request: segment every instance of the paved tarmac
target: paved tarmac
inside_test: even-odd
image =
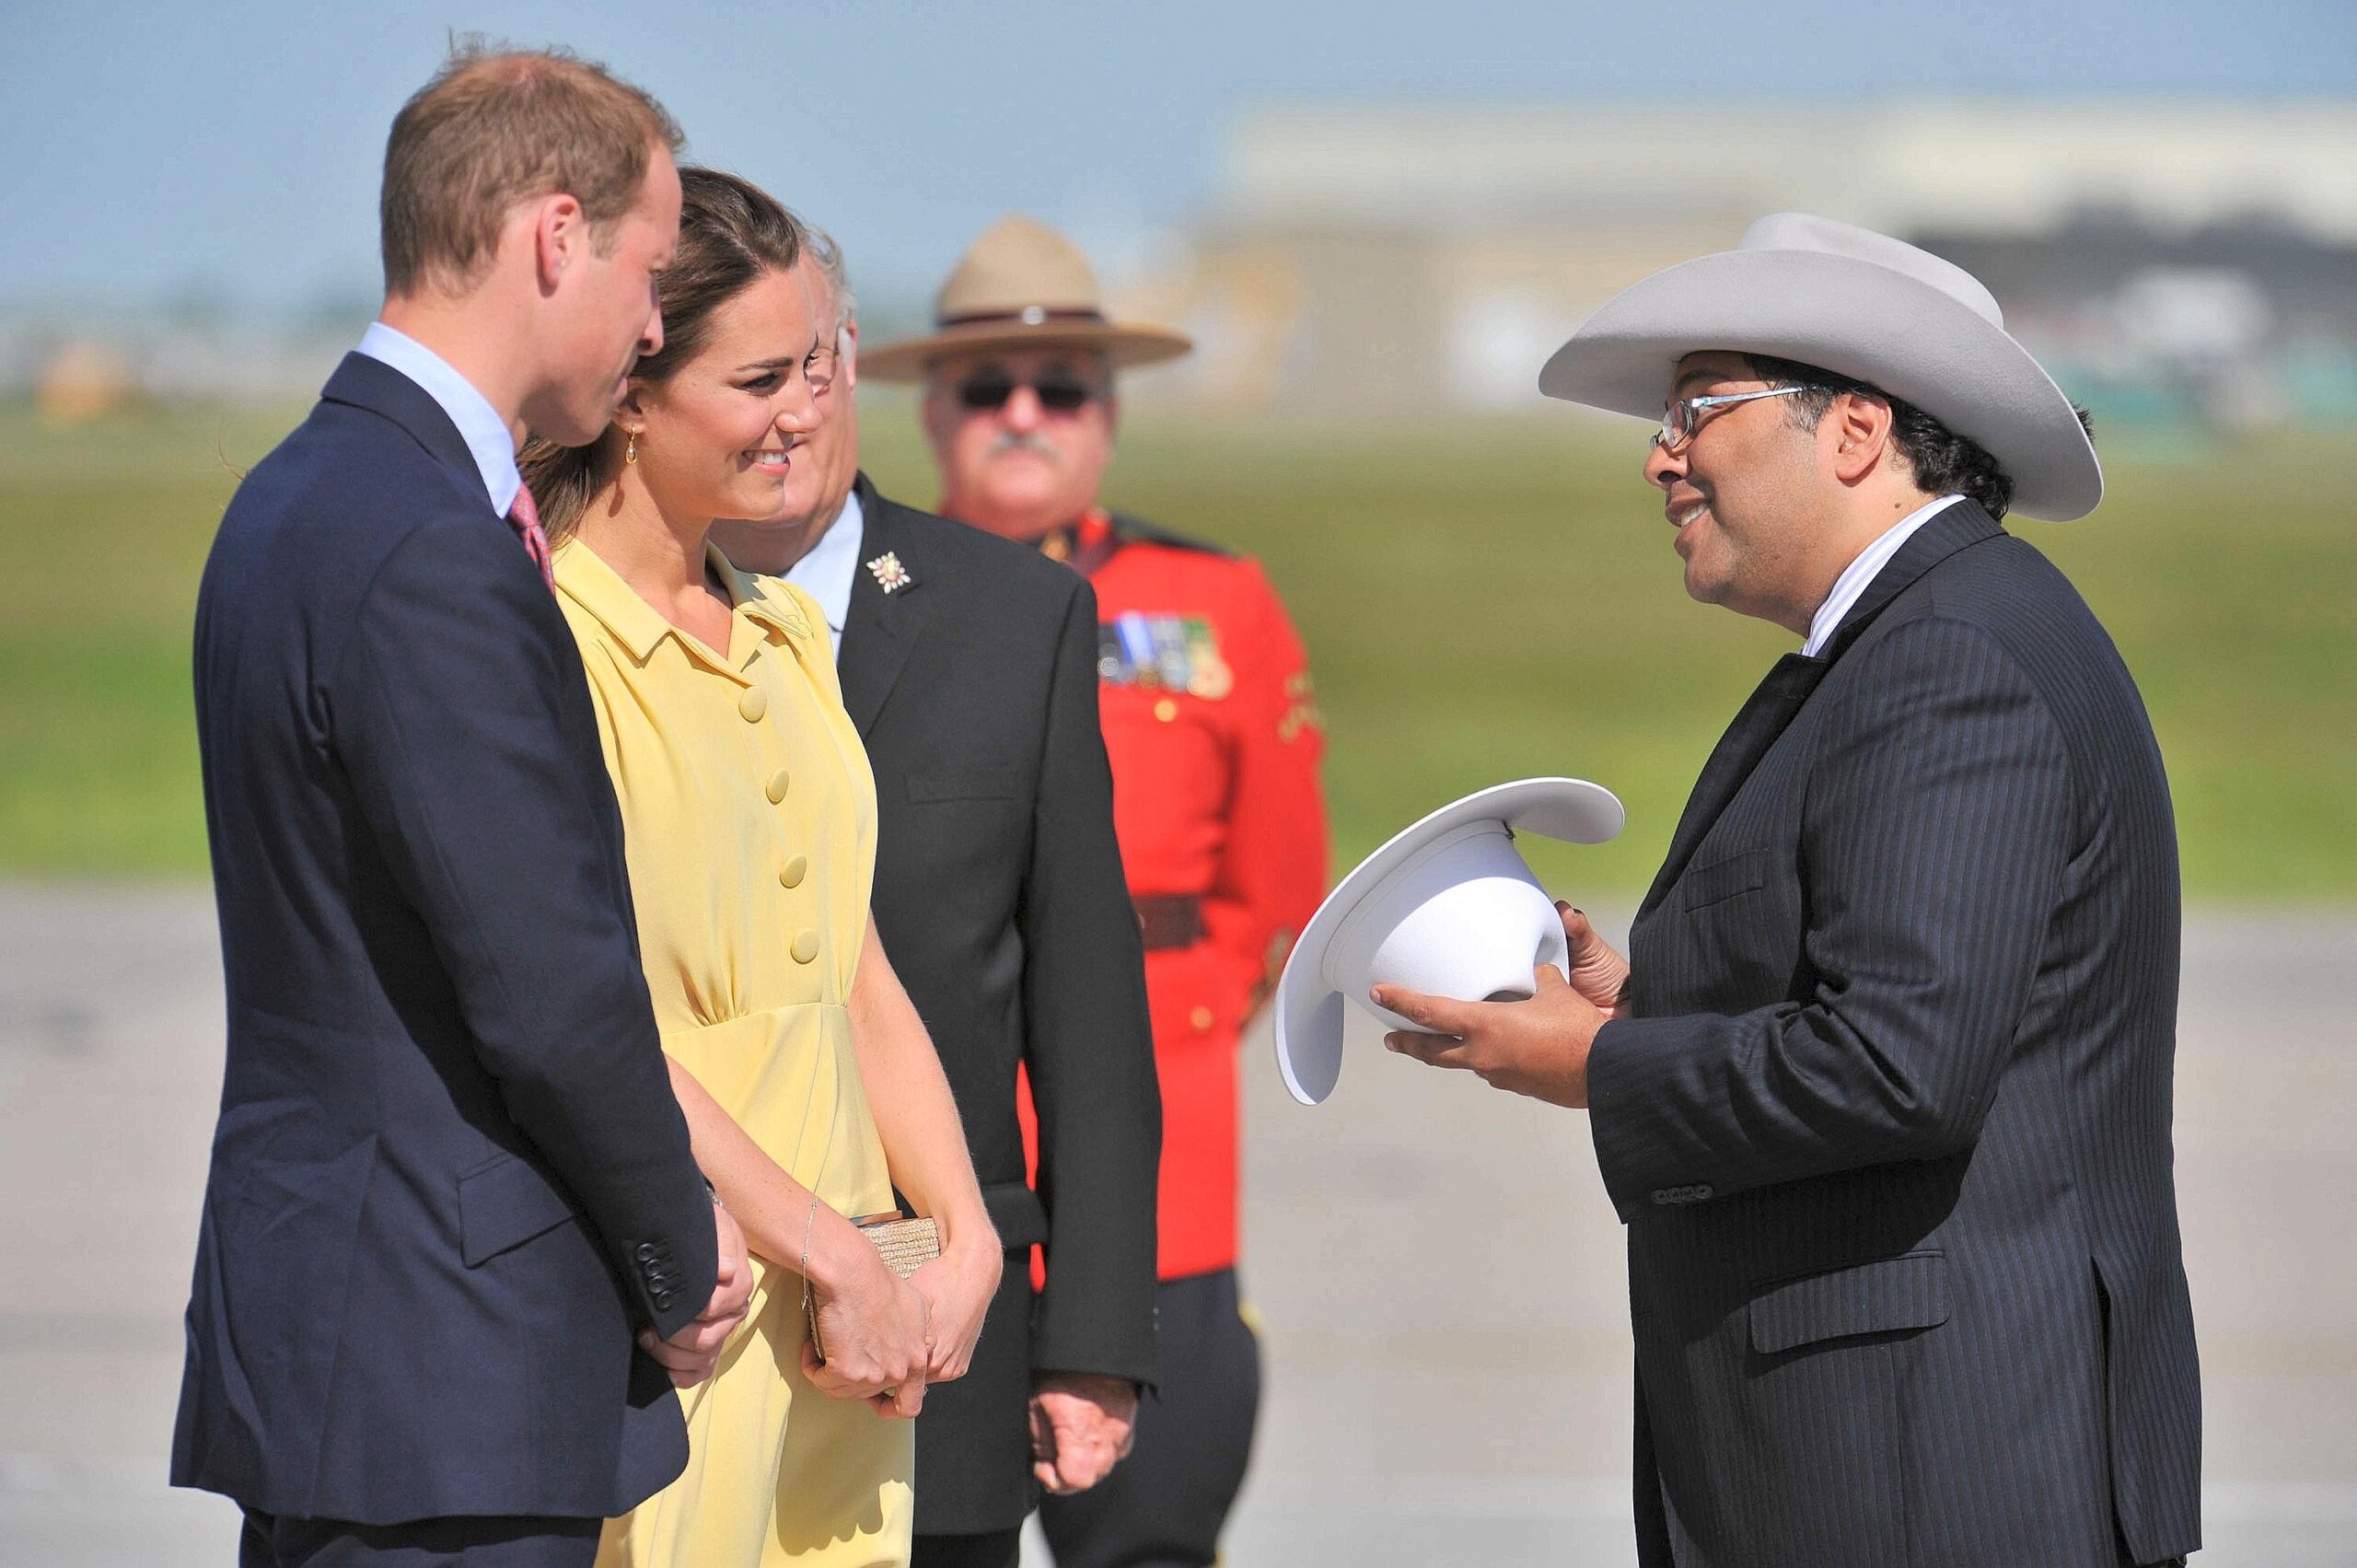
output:
[[[1248,1289],[1265,1324],[1271,1384],[1254,1471],[1228,1540],[1228,1565],[1628,1564],[1628,1346],[1620,1234],[1596,1177],[1584,1119],[1392,1058],[1350,1061],[1336,1098],[1314,1111],[1286,1099],[1262,1040],[1248,1045]],[[183,1340],[180,1329],[219,1070],[222,1010],[211,903],[203,889],[0,886],[0,1564],[89,1568],[234,1562],[237,1518],[227,1504],[162,1484]],[[2177,1119],[2180,1198],[2208,1408],[2205,1568],[2302,1568],[2357,1562],[2357,1142],[2349,1126],[2357,1099],[2357,914],[2211,913],[2189,926]]]

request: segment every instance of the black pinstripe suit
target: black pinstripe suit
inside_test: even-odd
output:
[[[1820,658],[1783,658],[1741,711],[1705,768],[1631,934],[1631,1016],[1601,1030],[1589,1065],[1594,1139],[1607,1187],[1627,1225],[1637,1375],[1636,1499],[1641,1553],[1647,1564],[2068,1567],[2164,1561],[2199,1547],[2200,1387],[2172,1179],[2171,1104],[2180,904],[2172,815],[2160,757],[2134,684],[2106,633],[2062,575],[1968,501],[1929,521],[1881,571]]]

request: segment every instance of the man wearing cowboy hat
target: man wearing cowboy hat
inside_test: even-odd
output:
[[[1613,298],[1548,362],[1539,384],[1550,396],[1662,420],[1644,472],[1664,495],[1689,596],[1780,624],[1805,641],[1761,681],[1707,762],[1632,929],[1627,963],[1566,908],[1573,980],[1521,1005],[1458,1003],[1377,986],[1374,998],[1432,1032],[1391,1035],[1393,1049],[1567,1106],[1587,1106],[1605,1187],[1627,1225],[1636,1365],[1635,1506],[1645,1563],[2148,1565],[2199,1548],[2199,1379],[2172,1179],[2171,1092],[2179,940],[2178,881],[2168,787],[2138,691],[2109,639],[2067,579],[1997,521],[2010,506],[2060,522],[2094,509],[2102,477],[2080,415],[2004,327],[1985,287],[1918,248],[1828,219],[1781,214],[1754,224],[1736,250],[1670,267]]]
[[[1027,548],[893,502],[859,471],[857,308],[836,242],[807,225],[799,272],[821,319],[833,319],[840,370],[815,427],[795,444],[782,510],[775,517],[715,524],[714,540],[740,564],[785,575],[815,598],[834,631],[842,692],[877,775],[879,828],[873,905],[877,924],[939,1048],[995,1227],[1012,1254],[966,1376],[934,1388],[918,1424],[915,1568],[1013,1568],[1037,1481],[1062,1492],[1099,1481],[1128,1446],[1139,1385],[1155,1379],[1155,1220],[1159,1112],[1141,954],[1114,833],[1110,775],[1097,715],[1097,610],[1090,586]],[[1038,1194],[1029,1186],[1015,1086],[1027,1070],[1041,1106]],[[1025,1262],[1041,1241],[1062,1261],[1047,1289],[1037,1294]]]
[[[1322,744],[1302,644],[1257,564],[1104,508],[1098,494],[1117,427],[1113,372],[1180,355],[1190,346],[1179,332],[1107,319],[1086,260],[1059,234],[1016,215],[984,232],[940,291],[934,333],[868,351],[863,367],[874,377],[923,382],[923,421],[943,481],[942,513],[993,533],[1032,543],[1089,580],[1097,599],[1097,677],[1121,854],[1141,926],[1165,1121],[1159,1190],[1159,1396],[1140,1410],[1133,1454],[1094,1491],[1045,1500],[1041,1520],[1062,1567],[1210,1562],[1248,1458],[1259,1387],[1257,1344],[1238,1308],[1237,1043],[1324,889],[1325,831],[1316,772]],[[1051,1289],[1060,1265],[1052,1239],[1044,1257]]]

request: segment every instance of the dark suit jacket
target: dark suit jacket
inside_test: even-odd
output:
[[[857,573],[838,659],[846,704],[867,745],[880,799],[874,906],[880,938],[941,1054],[988,1206],[1008,1252],[1004,1279],[967,1378],[930,1390],[917,1427],[917,1529],[925,1533],[982,1531],[1018,1524],[1033,1504],[1027,1408],[1034,1369],[1089,1372],[1150,1382],[1155,1364],[1155,1201],[1161,1119],[1139,935],[1114,835],[1110,772],[1098,723],[1096,598],[1085,579],[1033,550],[882,498],[862,475],[863,563],[894,552],[911,580],[888,596],[870,571]],[[1028,1189],[1016,1108],[1016,1064],[1027,1063],[1040,1129],[1039,1193]],[[1027,1250],[1045,1242],[1049,1282],[1034,1306]]]
[[[716,1268],[712,1214],[668,1079],[639,963],[617,811],[575,641],[516,534],[492,509],[470,451],[438,404],[395,369],[349,355],[308,420],[245,479],[224,518],[203,578],[193,652],[200,738],[226,982],[226,1072],[196,1258],[171,1478],[273,1514],[383,1524],[456,1515],[612,1516],[665,1484],[684,1464],[685,1429],[666,1379],[632,1342],[635,1323],[673,1333],[708,1301]]]
[[[1967,501],[1928,521],[1875,578],[1820,660],[1787,656],[1746,705],[1707,764],[1631,934],[1631,1018],[1600,1030],[1590,1064],[1594,1139],[1608,1191],[1627,1223],[1638,1389],[1636,1496],[1643,1558],[1650,1564],[2115,1565],[2115,1527],[2140,1563],[2198,1547],[2199,1385],[2172,1179],[2171,1099],[2180,900],[2171,808],[2160,757],[2134,684],[2108,638],[2065,577]]]

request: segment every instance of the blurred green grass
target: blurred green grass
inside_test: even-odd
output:
[[[1655,499],[1638,481],[1641,427],[1550,412],[1518,421],[1271,427],[1147,413],[1131,422],[1109,489],[1117,505],[1260,556],[1286,597],[1312,652],[1329,731],[1328,777],[1338,870],[1422,812],[1476,786],[1529,773],[1567,772],[1609,784],[1630,807],[1629,830],[1612,845],[1534,854],[1551,885],[1625,900],[1646,884],[1701,761],[1745,694],[1791,640],[1779,631],[1687,601]],[[2357,894],[2357,551],[2343,498],[2357,477],[2357,436],[2283,435],[2229,445],[2196,436],[2107,438],[2110,498],[2087,523],[2016,527],[2073,577],[2119,641],[2151,708],[2175,788],[2189,893],[2208,900],[2344,900]],[[50,432],[21,411],[0,411],[0,871],[197,876],[206,864],[186,663],[196,580],[212,530],[238,479],[300,412],[172,409]],[[937,494],[907,404],[881,397],[864,412],[869,468],[887,493],[924,505]]]

